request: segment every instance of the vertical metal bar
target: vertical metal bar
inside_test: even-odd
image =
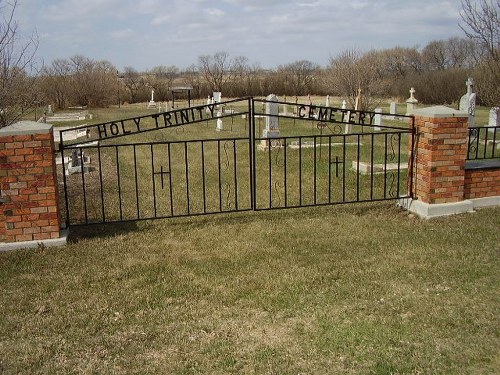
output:
[[[121,191],[121,184],[120,169],[118,146],[113,146],[115,147],[116,165],[117,180],[119,207],[120,221],[123,220],[122,202]]]
[[[479,158],[478,157],[479,151],[479,145],[480,141],[479,143],[481,133],[480,130],[482,130],[478,127],[476,127],[477,131],[476,146],[476,152],[475,159]]]
[[[188,151],[187,142],[184,142],[184,147],[185,167],[185,172],[186,184],[187,212],[188,216],[190,213],[190,206],[189,187],[189,176],[188,157]]]
[[[402,133],[398,132],[398,146],[397,173],[397,190],[396,197],[399,198],[400,192],[400,175],[401,171],[400,167],[401,159],[401,134]]]
[[[284,139],[284,144],[283,148],[284,156],[284,170],[283,174],[284,180],[284,206],[287,207],[288,207],[287,190],[287,148],[286,139]]]
[[[271,153],[272,149],[271,145],[271,141],[268,137],[267,143],[268,141],[268,158],[269,178],[269,208],[272,208],[272,160]]]
[[[133,147],[134,165],[135,190],[136,194],[136,207],[137,219],[141,218],[140,217],[139,195],[138,182],[137,162],[137,160],[136,145],[134,143]]]
[[[83,193],[84,209],[85,222],[87,225],[88,221],[88,214],[87,208],[86,191],[85,184],[84,169],[84,165],[83,152],[82,148],[79,148],[81,170],[82,182]]]
[[[248,98],[248,122],[249,120],[248,129],[248,137],[249,159],[249,171],[250,179],[249,183],[250,189],[250,204],[252,209],[255,210],[256,208],[256,196],[255,173],[254,169],[255,165],[255,154],[254,150],[255,144],[255,137],[254,102],[254,98]]]
[[[168,160],[169,182],[169,186],[170,204],[170,210],[171,216],[174,216],[174,209],[173,194],[172,175],[173,171],[171,165],[171,144],[169,143],[167,144]]]
[[[332,144],[331,143],[332,139],[330,138],[333,136],[329,135],[328,144],[328,203],[331,203],[331,162],[332,158],[331,153]],[[337,162],[336,167],[338,170],[338,164]]]
[[[302,136],[299,136],[299,206],[302,206]]]
[[[153,203],[154,209],[154,216],[156,219],[157,215],[157,209],[156,194],[155,177],[154,158],[154,154],[153,145],[152,143],[150,144],[151,160],[152,182]],[[160,175],[163,180],[163,174],[160,174]]]
[[[233,139],[233,163],[234,183],[234,193],[235,205],[235,209],[238,210],[238,193],[237,174],[237,156],[236,145],[236,141],[237,140]]]
[[[361,135],[357,134],[357,164],[356,183],[356,200],[359,201],[360,195],[360,136]]]
[[[205,159],[204,146],[204,142],[202,139],[201,144],[201,153],[202,173],[202,180],[203,200],[203,212],[206,213],[206,185],[205,166]]]
[[[383,183],[384,196],[383,194],[384,199],[387,198],[387,138],[388,134],[386,133],[384,133],[385,138],[384,141],[384,185]]]
[[[496,127],[494,128],[493,129],[493,136],[492,149],[492,153],[491,158],[495,158],[495,150],[496,140],[497,130],[500,129]]]
[[[66,223],[69,227],[70,223],[69,204],[68,193],[67,191],[68,187],[67,185],[66,170],[64,158],[65,158],[64,154],[64,150],[62,138],[62,132],[60,132],[60,145],[62,161],[62,170],[64,189],[64,195],[66,211]]]
[[[343,173],[342,192],[342,201],[345,202],[346,198],[346,137],[348,136],[344,135],[343,136],[343,161],[342,159],[343,165],[343,170],[342,175]]]
[[[101,157],[101,149],[100,145],[97,146],[98,154],[99,176],[100,184],[100,186],[101,204],[102,218],[102,223],[106,222],[105,217],[104,194],[103,187],[103,178],[102,174],[103,174],[102,168]]]
[[[410,157],[408,169],[409,171],[409,195],[412,199],[413,197],[413,177],[414,175],[413,170],[415,166],[414,162],[415,156],[414,152],[415,150],[415,134],[416,130],[415,128],[414,117],[411,117],[410,124],[410,135],[411,139],[410,150]]]
[[[487,152],[488,136],[488,130],[487,128],[483,128],[483,129],[485,133],[484,147],[483,158],[486,158],[487,156]],[[494,143],[493,146],[494,148]]]
[[[221,168],[220,149],[220,140],[217,140],[217,145],[218,165],[218,181],[219,201],[219,209],[221,213],[222,211],[222,204],[221,177]]]
[[[373,200],[373,195],[374,175],[374,149],[375,145],[374,134],[372,131],[371,136],[371,168],[370,187],[370,199]]]
[[[317,202],[317,152],[316,148],[317,144],[317,137],[313,135],[313,201],[315,206]]]

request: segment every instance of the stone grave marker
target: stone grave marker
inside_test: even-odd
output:
[[[410,92],[410,98],[406,99],[407,107],[406,115],[411,115],[413,114],[417,104],[418,104],[418,100],[414,97],[415,92],[416,92],[414,88],[412,86],[409,92]]]
[[[467,90],[466,94],[461,97],[459,105],[459,110],[468,113],[469,120],[468,127],[475,127],[475,115],[476,97],[476,93],[473,92],[473,85],[474,83],[472,78],[468,78],[466,82]]]
[[[397,103],[393,101],[390,104],[390,111],[389,111],[392,116],[389,116],[389,118],[393,120],[395,119],[395,115],[397,114]]]
[[[377,108],[374,110],[376,113],[374,119],[374,130],[377,131],[381,131],[381,128],[380,128],[382,120],[382,114],[381,116],[382,110],[381,108]]]
[[[156,108],[156,104],[154,100],[154,89],[152,89],[151,92],[151,98],[147,106],[148,109],[152,108]]]
[[[273,138],[279,138],[280,134],[279,127],[279,121],[277,116],[279,115],[279,99],[275,94],[271,94],[266,97],[265,114],[266,112],[266,125],[263,131],[262,137],[267,139],[261,140],[261,149],[266,149],[273,146],[281,146],[278,140],[274,141],[270,140]]]
[[[489,117],[488,126],[491,127],[499,127],[500,125],[500,107],[492,107],[489,112]],[[494,129],[490,129],[491,132]]]
[[[217,114],[216,131],[222,131],[223,129],[222,115],[222,111],[218,111]]]

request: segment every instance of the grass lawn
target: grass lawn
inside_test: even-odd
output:
[[[484,209],[475,213],[427,221],[416,219],[390,202],[183,218],[72,229],[71,242],[65,247],[0,253],[0,374],[113,373],[220,374],[492,374],[500,372],[499,264],[500,246],[500,208]]]

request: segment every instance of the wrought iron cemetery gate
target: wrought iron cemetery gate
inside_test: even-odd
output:
[[[197,106],[63,130],[59,134],[61,201],[63,216],[68,226],[256,210],[263,210],[394,199],[411,196],[412,163],[408,156],[408,148],[414,144],[413,117],[343,109],[331,107],[249,98],[243,98],[224,102]],[[78,134],[86,135],[82,141]]]

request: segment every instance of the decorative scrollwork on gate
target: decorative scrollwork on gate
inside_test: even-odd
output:
[[[478,149],[476,145],[477,145],[479,136],[479,129],[477,128],[470,128],[469,131],[468,150],[467,157],[471,157],[472,156],[477,155]]]
[[[282,202],[281,198],[280,189],[284,188],[280,181],[276,181],[274,184],[274,190],[275,194],[273,196],[273,203],[276,199],[277,201],[277,205],[271,204],[274,207],[281,207],[281,202]]]
[[[396,150],[395,145],[397,145],[399,141],[399,138],[397,134],[392,134],[389,141],[390,151],[390,153],[386,155],[388,161],[394,161],[396,158]]]
[[[389,196],[395,198],[396,196],[397,189],[396,182],[397,178],[396,177],[396,173],[392,172],[388,175],[390,181],[389,182]]]
[[[225,141],[223,145],[224,154],[226,160],[222,163],[220,164],[224,166],[224,171],[226,171],[228,170],[230,166],[229,151],[229,147],[230,143],[229,141]]]
[[[232,202],[231,198],[232,190],[232,185],[229,183],[225,183],[221,186],[221,190],[224,195],[225,201],[225,207],[227,210],[231,210],[232,208]]]

